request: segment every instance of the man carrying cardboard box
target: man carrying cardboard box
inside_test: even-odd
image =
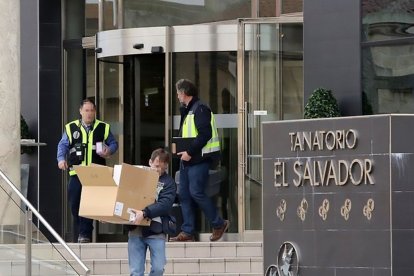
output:
[[[74,242],[85,243],[91,242],[93,227],[93,220],[79,217],[79,209],[82,187],[78,177],[73,169],[73,165],[87,166],[93,163],[105,165],[105,159],[116,152],[118,148],[118,144],[111,132],[109,124],[96,119],[96,110],[95,103],[90,99],[86,99],[81,102],[79,111],[81,118],[66,124],[64,133],[58,145],[57,154],[58,167],[62,170],[69,169],[70,178],[68,188],[68,198],[71,208],[73,219],[73,236]],[[96,147],[98,143],[99,152]],[[68,156],[68,162],[65,160]]]
[[[157,201],[147,206],[142,210],[133,210],[135,214],[134,224],[138,225],[146,218],[150,218],[151,222],[150,226],[126,226],[129,228],[128,251],[128,257],[130,272],[130,276],[143,276],[145,269],[146,252],[148,248],[150,252],[151,264],[150,276],[162,276],[164,271],[164,267],[166,263],[166,252],[165,248],[166,236],[166,231],[163,226],[162,217],[167,216],[172,208],[176,194],[176,185],[172,177],[166,173],[169,161],[169,153],[162,148],[154,150],[149,161],[150,167],[157,170],[159,175],[156,198]]]

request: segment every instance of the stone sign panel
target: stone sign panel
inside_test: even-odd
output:
[[[379,276],[414,275],[414,115],[396,115],[398,114],[306,120],[269,122],[263,124],[263,220],[264,242],[264,272],[269,275],[290,276],[300,275],[309,276],[329,276],[362,275]]]

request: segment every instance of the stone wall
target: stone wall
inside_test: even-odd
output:
[[[0,36],[2,40],[0,44],[0,84],[0,168],[14,184],[20,188],[20,30],[19,1],[0,1]],[[14,225],[18,223],[19,215],[18,217],[19,210],[3,190],[0,190],[0,225]],[[0,184],[8,190],[8,185],[1,179]]]

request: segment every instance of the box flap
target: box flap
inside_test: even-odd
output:
[[[156,191],[159,175],[156,171],[148,168],[141,168],[123,163],[122,168],[121,177],[116,201],[116,205],[121,207],[115,209],[114,214],[128,220],[130,215],[127,211],[130,208],[140,210],[144,209],[147,206],[155,202]]]
[[[82,186],[116,186],[116,185],[112,177],[113,170],[114,169],[106,166],[98,166],[95,164],[92,166],[81,166],[75,165],[73,166],[81,182]]]
[[[112,216],[116,199],[118,187],[114,186],[110,187],[106,186],[86,186],[82,187],[81,200],[80,204],[79,215],[83,217],[96,216]]]
[[[138,185],[144,183],[150,183],[155,184],[153,191],[155,196],[155,189],[158,182],[159,175],[156,171],[151,169],[148,167],[139,167],[124,163],[123,162],[120,180],[120,188],[125,189],[141,190],[145,192],[147,191],[148,187],[144,187],[147,185]]]

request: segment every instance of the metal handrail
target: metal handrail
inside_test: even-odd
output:
[[[0,175],[12,189],[26,205],[29,209],[43,224],[53,236],[69,253],[82,268],[82,269],[86,271],[84,275],[88,275],[90,274],[90,270],[89,269],[79,258],[70,248],[66,243],[60,236],[49,224],[43,217],[24,196],[20,191],[10,180],[3,172],[0,168]]]

